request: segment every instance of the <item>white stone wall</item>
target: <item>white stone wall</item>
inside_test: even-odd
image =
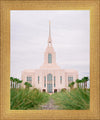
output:
[[[69,89],[68,84],[68,76],[72,76],[73,78],[74,83],[78,77],[78,72],[73,70],[66,70],[68,71],[61,69],[42,69],[44,70],[40,69],[36,69],[38,70],[30,71],[32,70],[27,70],[22,72],[22,78],[23,82],[22,85],[25,89],[25,85],[24,84],[27,80],[27,76],[30,77],[32,77],[32,88],[36,88],[41,90],[41,92],[44,88],[45,89],[47,93],[47,76],[48,74],[52,74],[52,89],[54,93],[54,89],[57,89],[58,92],[63,88]],[[46,87],[44,87],[44,76],[46,76]],[[54,75],[56,79],[56,85],[54,88]],[[62,76],[62,85],[60,82],[60,76]],[[39,85],[38,82],[38,75],[39,77]],[[75,86],[76,88],[76,83]]]

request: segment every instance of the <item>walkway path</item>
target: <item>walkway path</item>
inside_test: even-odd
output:
[[[50,97],[49,101],[48,102],[44,104],[39,107],[39,110],[58,110],[59,108],[60,107],[56,105],[54,100],[52,100],[54,99]]]

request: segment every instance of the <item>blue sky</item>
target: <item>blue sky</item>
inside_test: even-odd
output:
[[[56,54],[56,60],[58,65],[63,69],[75,69],[79,71],[79,78],[81,78],[85,75],[88,76],[90,71],[90,14],[89,10],[73,10],[49,11],[41,10],[43,11],[36,10],[38,11],[32,11],[28,10],[28,11],[13,10],[11,11],[10,12],[10,40],[11,40],[10,44],[11,52],[10,50],[11,60],[10,69],[11,71],[10,76],[21,78],[21,72],[25,69],[38,69],[43,63],[44,57],[44,53],[45,49],[47,46],[48,37],[49,33],[49,19],[51,22],[51,34],[54,50],[55,48]]]

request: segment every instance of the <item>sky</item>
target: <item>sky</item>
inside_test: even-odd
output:
[[[42,64],[43,64],[44,56],[44,52],[47,46],[48,39],[49,33],[49,19],[51,22],[51,35],[53,46],[56,52],[56,61],[59,66],[63,69],[74,69],[78,71],[79,73],[79,77],[80,79],[85,76],[89,76],[90,70],[90,11],[88,10],[46,10],[20,10],[11,10],[10,13],[10,76],[15,77],[21,79],[21,71],[25,70],[26,69],[39,69]]]

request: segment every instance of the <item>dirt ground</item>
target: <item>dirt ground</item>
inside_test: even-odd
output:
[[[44,104],[39,107],[39,110],[59,110],[59,106],[55,104],[55,102],[51,96],[48,102]]]

